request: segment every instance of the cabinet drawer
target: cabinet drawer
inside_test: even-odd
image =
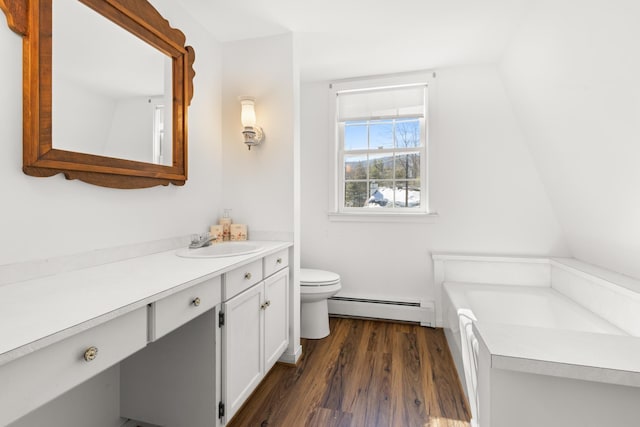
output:
[[[6,425],[122,360],[145,346],[147,342],[147,311],[145,306],[134,311],[87,330],[0,366],[0,425]],[[87,361],[84,356],[91,360],[88,350],[92,347],[98,350],[93,360]]]
[[[216,277],[169,296],[153,303],[150,309],[149,330],[149,340],[154,341],[174,330],[196,317],[214,307],[221,302],[221,277]]]
[[[238,268],[225,274],[223,290],[223,300],[225,301],[245,290],[262,280],[263,276],[262,260],[258,260]]]
[[[263,259],[264,263],[264,278],[268,277],[278,271],[288,266],[288,249],[283,250],[267,256]]]

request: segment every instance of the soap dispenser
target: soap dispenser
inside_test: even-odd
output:
[[[223,226],[223,240],[225,241],[229,241],[230,239],[230,226],[232,222],[232,220],[230,216],[230,213],[231,209],[224,209],[224,214],[222,218],[220,218],[218,223]]]

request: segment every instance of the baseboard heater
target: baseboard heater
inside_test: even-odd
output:
[[[330,314],[392,320],[418,322],[423,326],[435,327],[435,306],[433,302],[424,302],[405,300],[388,300],[335,296],[328,299],[328,308]]]

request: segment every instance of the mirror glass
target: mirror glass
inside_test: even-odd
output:
[[[161,52],[78,1],[53,0],[52,31],[52,140],[53,148],[70,151],[163,165],[172,166],[172,58]]]

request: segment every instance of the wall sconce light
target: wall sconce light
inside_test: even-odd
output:
[[[241,120],[243,127],[243,131],[244,141],[250,151],[252,146],[258,145],[264,140],[264,134],[262,128],[256,125],[255,104],[255,98],[246,96],[239,97],[242,106],[241,113]]]

